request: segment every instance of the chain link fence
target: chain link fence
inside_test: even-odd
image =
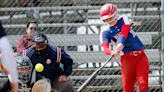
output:
[[[73,84],[76,89],[79,88],[90,75],[107,60],[108,57],[103,54],[99,43],[99,33],[105,26],[99,18],[99,10],[102,5],[106,3],[115,3],[118,7],[118,12],[120,15],[124,14],[130,17],[133,22],[133,27],[136,32],[141,39],[145,46],[145,50],[150,62],[149,84],[151,92],[162,92],[161,65],[162,65],[160,52],[161,48],[161,20],[160,16],[161,0],[0,0],[0,20],[5,28],[9,36],[10,41],[15,49],[18,39],[25,31],[26,24],[28,20],[36,19],[39,23],[39,31],[45,33],[50,41],[50,45],[51,44],[63,47],[69,54],[74,60],[74,68],[71,77]],[[120,65],[118,57],[115,58],[109,63],[105,67],[91,84],[86,87],[85,92],[118,92],[122,91],[121,78]],[[137,87],[135,89],[137,92]]]

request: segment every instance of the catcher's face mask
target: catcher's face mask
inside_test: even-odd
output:
[[[17,68],[19,76],[19,78],[21,81],[26,83],[27,82],[30,80],[32,71],[32,64],[30,59],[26,56],[17,56],[16,58]]]

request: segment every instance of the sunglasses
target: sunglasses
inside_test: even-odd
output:
[[[35,27],[30,27],[30,30],[37,30],[37,28]]]

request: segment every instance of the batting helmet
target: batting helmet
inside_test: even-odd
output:
[[[112,17],[116,15],[117,13],[117,7],[115,5],[111,4],[108,3],[108,4],[103,5],[100,10],[100,16],[102,20],[104,20]]]

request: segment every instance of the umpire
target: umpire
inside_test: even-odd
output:
[[[37,72],[41,75],[47,78],[51,81],[52,89],[53,87],[54,92],[56,91],[63,92],[74,92],[73,86],[72,85],[68,77],[72,72],[72,69],[73,61],[69,55],[62,49],[61,49],[58,47],[49,45],[47,37],[44,34],[40,33],[36,33],[32,38],[33,44],[34,42],[33,46],[32,46],[25,51],[22,52],[22,54],[26,54],[31,60],[34,67],[37,63],[40,63],[44,65],[44,70],[41,72]]]

